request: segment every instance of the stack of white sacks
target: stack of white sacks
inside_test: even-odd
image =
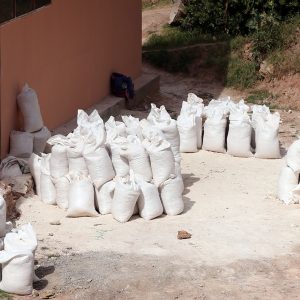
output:
[[[299,182],[300,178],[299,179],[300,169],[300,140],[297,140],[290,146],[286,155],[285,159],[285,163],[282,169],[279,177],[278,188],[278,198],[286,204],[295,203],[300,204],[300,186]]]
[[[159,109],[152,105],[152,109],[147,119],[141,121],[131,116],[122,116],[123,122],[115,121],[112,116],[105,124],[96,110],[89,116],[83,111],[79,109],[77,120],[78,127],[68,136],[55,135],[47,141],[52,146],[51,153],[40,156],[33,154],[30,159],[29,165],[35,181],[37,193],[43,202],[65,209],[68,217],[75,217],[96,216],[100,214],[112,214],[114,218],[120,222],[126,222],[135,214],[139,213],[142,218],[149,220],[157,217],[165,213],[173,216],[181,213],[184,208],[182,196],[184,188],[180,170],[179,136],[176,121],[172,119],[163,106]]]
[[[181,112],[178,117],[177,124],[180,136],[180,152],[196,152],[200,149],[216,152],[224,153],[227,151],[228,154],[239,157],[251,157],[255,151],[255,157],[260,158],[280,158],[280,149],[278,135],[280,121],[280,117],[279,113],[270,113],[269,107],[258,105],[252,106],[252,118],[250,118],[250,107],[242,100],[235,104],[230,98],[221,100],[211,100],[208,106],[204,107],[203,100],[190,92],[187,101],[183,101]]]
[[[27,295],[32,293],[33,287],[33,281],[39,280],[34,273],[34,259],[37,246],[37,240],[35,232],[30,224],[24,225],[17,229],[12,229],[12,225],[10,222],[6,222],[6,204],[2,195],[0,193],[0,263],[2,266],[2,279],[0,283],[0,289],[6,292],[21,295]]]

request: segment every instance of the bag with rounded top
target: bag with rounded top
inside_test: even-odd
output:
[[[197,130],[195,118],[195,114],[194,113],[190,113],[184,112],[186,113],[178,115],[177,123],[180,139],[180,151],[181,153],[190,152],[197,152]]]
[[[4,251],[6,250],[0,252],[0,262],[2,265],[2,279],[0,283],[0,289],[6,292],[21,295],[28,295],[32,293],[33,288],[34,266],[34,254],[30,251]]]
[[[129,163],[130,169],[132,169],[137,179],[142,179],[146,181],[151,181],[152,179],[152,173],[149,156],[146,150],[139,139],[135,136],[127,136],[128,144],[123,146],[120,152],[120,155],[128,159]]]
[[[281,171],[279,178],[278,187],[278,198],[286,204],[292,203],[293,201],[293,194],[294,188],[295,190],[298,185],[299,181],[299,172],[295,173],[290,167],[286,166],[284,166]]]
[[[116,184],[114,180],[112,180],[104,184],[98,189],[96,188],[96,205],[99,210],[100,214],[104,215],[106,214],[110,214],[111,212],[112,203],[114,195],[115,186]]]
[[[204,124],[204,128],[203,147],[202,147],[204,150],[216,152],[225,153],[225,138],[227,122],[226,118],[224,114],[223,109],[216,109],[207,114],[207,118]]]
[[[277,113],[267,115],[266,120],[262,117],[257,117],[256,121],[255,130],[255,134],[256,150],[255,157],[260,158],[273,159],[281,157],[280,152],[280,148],[278,135],[280,120],[280,115],[276,112]]]
[[[154,184],[143,181],[139,181],[138,183],[140,188],[140,195],[138,199],[138,203],[139,213],[142,218],[146,220],[150,220],[160,216],[163,212],[163,207],[160,198],[158,189]]]
[[[51,154],[42,154],[41,167],[41,178],[40,182],[41,190],[41,199],[44,203],[52,205],[56,205],[56,190],[50,174],[50,162]]]
[[[112,115],[107,121],[105,124],[105,128],[107,132],[107,134],[108,136],[110,131],[115,131],[118,137],[119,136],[126,137],[127,135],[126,131],[126,127],[124,123],[119,121],[115,121],[115,119]]]
[[[133,214],[135,206],[137,202],[140,192],[138,185],[135,180],[134,174],[131,169],[130,176],[125,177],[117,178],[116,183],[112,205],[112,214],[115,219],[120,222],[123,223],[127,222]]]
[[[24,173],[22,172],[26,173],[27,170],[26,165],[27,165],[26,160],[21,159],[13,156],[9,156],[7,157],[1,161],[0,166],[0,179],[11,177],[21,176]]]
[[[170,174],[175,174],[175,162],[172,150],[171,151],[170,143],[163,139],[157,135],[153,135],[151,138],[143,140],[143,144],[149,154],[150,158],[151,166],[153,177],[154,184],[158,187],[172,175]]]
[[[298,141],[294,141],[290,147],[288,149],[286,156],[286,162],[289,167],[295,172],[300,172],[300,140],[296,140]]]
[[[34,136],[30,133],[26,132],[16,131],[12,130],[10,134],[10,151],[9,155],[12,156],[25,158],[29,158],[30,156],[33,152],[33,142]]]
[[[230,121],[229,126],[229,130],[227,138],[227,153],[234,156],[241,157],[252,157],[251,146],[251,132],[252,128],[248,114],[240,110],[230,113],[229,119]]]
[[[50,161],[50,173],[53,178],[59,178],[69,173],[68,159],[67,154],[67,147],[63,145],[57,144],[52,147]]]
[[[56,189],[56,204],[57,204],[59,208],[66,210],[68,207],[68,197],[70,186],[70,177],[67,175],[66,175],[59,178],[53,179],[54,184]]]
[[[113,168],[112,162],[107,151],[105,147],[100,147],[94,152],[93,152],[86,154],[84,152],[84,156],[87,167],[89,171],[89,174],[96,188],[100,188],[103,184],[111,180],[115,177],[115,172]]]
[[[38,98],[36,92],[27,85],[29,84],[25,84],[21,92],[17,97],[17,102],[24,119],[24,130],[27,132],[35,132],[40,130],[43,126],[43,121],[40,109]]]
[[[182,178],[178,176],[174,176],[163,183],[160,188],[161,196],[162,203],[164,208],[164,212],[168,215],[174,216],[180,214],[184,209],[184,204],[182,194],[184,190],[184,186],[183,183]]]
[[[94,198],[94,189],[93,185],[91,181],[88,177],[81,175],[83,174],[77,173],[79,174],[74,174],[70,175],[71,180],[68,198],[68,202],[67,217],[94,217],[98,215],[95,209]]]

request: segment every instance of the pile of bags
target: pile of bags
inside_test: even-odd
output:
[[[282,169],[279,177],[278,188],[278,198],[286,204],[295,203],[300,203],[300,186],[299,182],[300,178],[299,179],[300,169],[300,140],[296,140],[289,148],[285,160],[285,164]]]
[[[88,116],[83,110],[78,110],[77,123],[77,128],[67,136],[57,135],[52,137],[47,141],[51,152],[47,154],[32,154],[29,161],[29,166],[35,182],[37,194],[43,202],[52,205],[56,205],[67,211],[67,217],[77,217],[96,216],[100,214],[112,214],[114,218],[120,222],[126,222],[135,214],[139,214],[142,218],[149,220],[158,217],[164,212],[169,215],[178,215],[184,210],[182,195],[184,188],[180,167],[180,153],[179,149],[180,141],[176,123],[170,116],[164,107],[158,108],[153,104],[151,111],[147,119],[141,121],[131,116],[122,116],[123,122],[117,122],[112,116],[105,124],[96,110]]]
[[[40,279],[34,274],[34,263],[35,253],[37,246],[37,238],[35,232],[30,224],[24,225],[17,229],[13,229],[11,223],[6,221],[6,204],[2,194],[0,194],[0,263],[2,267],[2,279],[0,283],[0,289],[8,293],[23,295],[28,295],[32,293],[33,287],[33,281],[36,281]]]
[[[201,148],[205,150],[223,153],[227,152],[228,154],[239,157],[251,157],[255,150],[255,157],[260,158],[280,158],[280,151],[278,135],[280,121],[280,117],[279,113],[271,114],[268,107],[255,104],[252,108],[252,116],[249,115],[250,107],[242,101],[235,103],[229,99],[221,100],[211,100],[208,106],[204,107],[203,100],[190,92],[188,95],[187,101],[183,101],[181,111],[178,117],[177,122],[180,138],[180,152],[196,152]]]
[[[51,137],[51,134],[47,127],[44,126],[39,104],[38,98],[36,92],[27,85],[29,84],[25,84],[21,92],[17,97],[17,103],[23,117],[23,123],[24,131],[12,131],[10,135],[10,151],[9,155],[14,157],[23,158],[29,158],[32,153],[40,153],[44,151],[46,144],[47,140]]]

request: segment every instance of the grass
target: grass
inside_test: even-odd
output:
[[[160,1],[156,1],[158,2],[154,4],[150,1],[144,2],[142,4],[142,8],[143,10],[155,8],[165,6],[173,3],[172,0],[158,0]]]
[[[188,46],[193,45],[200,43],[207,42],[223,41],[228,38],[224,35],[217,38],[211,35],[207,34],[203,34],[198,31],[184,31],[180,29],[175,27],[165,26],[163,30],[162,34],[155,34],[151,35],[148,41],[143,45],[143,49],[148,51],[153,50],[172,49],[172,48]]]
[[[258,89],[260,90],[252,90],[249,96],[245,99],[247,103],[262,105],[264,104],[268,106],[270,109],[272,111],[277,108],[277,106],[272,100],[276,99],[276,95],[274,95],[267,90],[263,89]]]

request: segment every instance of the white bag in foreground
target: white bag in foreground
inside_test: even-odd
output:
[[[2,194],[0,192],[0,237],[4,237],[6,233],[6,210],[7,212],[6,205],[6,201],[4,199]]]
[[[300,172],[300,140],[296,140],[298,141],[293,142],[291,146],[289,148],[286,155],[286,162],[288,166],[294,170],[294,172]]]
[[[152,173],[149,156],[147,152],[141,142],[137,137],[133,136],[128,136],[128,142],[126,146],[122,147],[121,152],[120,150],[120,155],[123,156],[128,159],[129,163],[130,169],[132,169],[137,179],[142,179],[146,181],[151,181],[152,179]]]
[[[10,151],[9,155],[12,156],[18,157],[29,158],[30,156],[33,152],[33,140],[34,138],[32,134],[27,132],[16,131],[12,131],[10,134]]]
[[[68,204],[67,217],[94,217],[98,215],[95,209],[94,200],[94,188],[92,183],[90,179],[80,174],[75,174],[71,176],[71,182],[69,191]]]
[[[32,174],[35,184],[37,196],[41,197],[41,167],[42,157],[39,156],[33,153],[30,158],[28,164],[30,169],[30,173]]]
[[[122,119],[126,126],[126,131],[127,135],[130,135],[135,136],[141,141],[143,140],[142,129],[141,130],[139,119],[131,116],[122,116]]]
[[[0,251],[0,262],[2,265],[2,280],[0,283],[0,289],[6,292],[21,295],[27,295],[31,294],[33,289],[34,263],[34,254],[30,251],[21,251],[17,252],[13,251]]]
[[[105,147],[100,147],[94,152],[88,154],[84,154],[85,161],[91,178],[96,188],[100,187],[105,183],[111,180],[115,177],[115,174],[111,160]]]
[[[225,153],[225,138],[227,122],[226,118],[224,118],[224,114],[223,111],[214,110],[208,117],[206,121],[205,120],[204,128],[203,147],[202,147],[204,150],[216,152]]]
[[[50,162],[50,173],[53,178],[59,178],[69,173],[68,159],[67,156],[67,146],[57,144],[52,147]]]
[[[138,198],[140,194],[139,188],[134,178],[133,172],[131,170],[130,176],[123,178],[117,178],[114,195],[112,205],[112,214],[114,218],[118,221],[122,223],[126,222],[130,219],[133,214],[136,203]]]
[[[280,152],[280,148],[278,136],[279,127],[280,121],[280,117],[279,113],[268,114],[266,121],[261,117],[257,118],[256,122],[257,122],[255,129],[255,136],[256,150],[255,157],[259,158],[272,159],[281,158]]]
[[[197,129],[196,125],[195,116],[194,114],[183,114],[178,116],[177,123],[180,139],[180,151],[181,153],[190,152],[197,152]]]
[[[111,213],[112,203],[114,195],[115,187],[116,183],[112,180],[104,184],[98,189],[96,187],[96,201],[97,207],[101,215],[109,214]]]
[[[116,135],[119,136],[125,137],[127,136],[126,127],[124,123],[119,121],[115,121],[115,119],[112,115],[107,121],[105,124],[105,126],[108,136],[110,131],[115,132]]]
[[[164,212],[168,215],[174,216],[180,214],[184,209],[184,204],[182,194],[184,190],[184,185],[181,177],[177,176],[178,177],[168,179],[168,180],[163,183],[160,189],[161,193],[161,199],[163,204],[164,210]]]
[[[139,181],[140,193],[140,195],[138,199],[138,203],[139,213],[142,218],[146,220],[150,220],[162,215],[163,211],[163,207],[160,198],[158,189],[154,184],[143,181]]]
[[[149,153],[152,171],[154,184],[158,187],[172,175],[170,174],[175,174],[175,162],[173,153],[170,146],[170,143],[163,139],[157,135],[143,141],[144,146]]]
[[[279,178],[278,185],[278,198],[286,204],[293,202],[293,191],[297,186],[299,182],[299,173],[295,173],[290,167],[286,166],[284,166],[281,171]]]
[[[41,167],[41,178],[40,182],[41,194],[41,199],[44,203],[52,205],[56,205],[56,190],[50,174],[50,162],[51,154],[42,154]]]
[[[32,132],[39,131],[43,126],[43,122],[39,104],[37,95],[35,91],[28,86],[28,84],[25,84],[21,92],[17,97],[17,102],[24,119],[24,130],[27,132]]]
[[[251,132],[252,128],[250,122],[249,116],[245,113],[240,112],[236,113],[231,112],[229,119],[230,119],[229,130],[227,140],[227,153],[234,156],[241,157],[252,157],[251,146]]]

